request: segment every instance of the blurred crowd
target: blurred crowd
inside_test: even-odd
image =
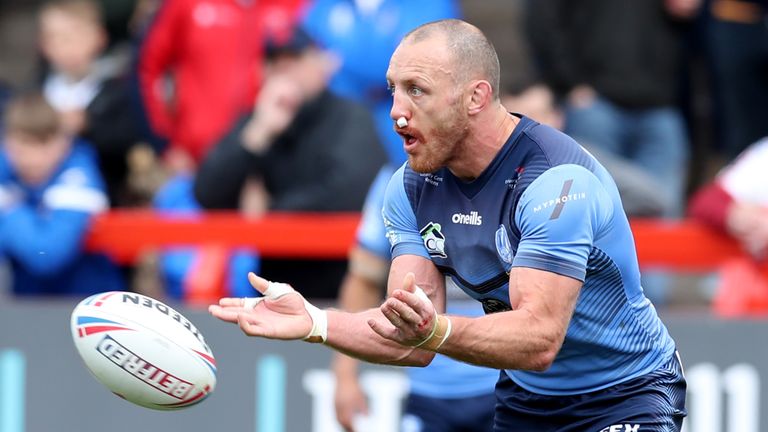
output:
[[[734,314],[754,309],[755,296],[768,297],[768,286],[760,266],[768,255],[768,61],[768,0],[651,0],[631,3],[612,0],[422,0],[7,0],[0,5],[0,250],[9,271],[8,290],[17,295],[85,294],[115,289],[131,289],[159,297],[202,303],[218,297],[253,295],[244,275],[253,270],[267,278],[291,283],[308,297],[334,299],[347,267],[347,261],[283,260],[260,257],[255,249],[225,250],[216,247],[174,248],[148,254],[132,267],[118,266],[104,256],[84,252],[82,243],[94,215],[112,208],[146,208],[187,214],[212,209],[237,210],[251,218],[272,211],[361,211],[369,188],[381,168],[401,165],[405,160],[401,139],[393,130],[385,75],[390,55],[404,34],[424,22],[460,17],[480,27],[497,47],[502,65],[501,92],[506,108],[559,128],[574,137],[613,173],[630,217],[695,218],[739,240],[754,259],[730,265],[718,283],[729,290],[751,276],[766,289],[742,294],[747,299],[736,305],[715,294],[714,302]],[[226,270],[216,279],[200,276],[222,261]]]

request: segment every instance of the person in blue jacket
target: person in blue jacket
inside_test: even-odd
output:
[[[362,1],[338,0],[315,0],[309,7],[304,18],[303,27],[312,38],[340,59],[340,65],[328,86],[337,95],[364,104],[372,113],[381,142],[394,165],[399,165],[403,160],[402,139],[393,131],[390,117],[391,97],[383,78],[388,67],[390,57],[404,35],[421,24],[440,19],[461,17],[461,10],[458,0],[431,0],[427,2],[413,2],[406,0],[384,0]]]
[[[94,151],[86,142],[72,139],[63,132],[59,116],[39,93],[26,93],[12,98],[5,110],[2,144],[0,151],[0,251],[9,264],[12,274],[12,293],[22,295],[84,295],[113,290],[123,290],[125,286],[120,270],[105,256],[86,252],[82,246],[94,215],[107,209],[109,204]]]

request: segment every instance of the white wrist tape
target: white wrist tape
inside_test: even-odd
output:
[[[316,343],[324,343],[327,339],[327,329],[328,325],[327,312],[318,308],[307,301],[303,299],[305,308],[312,320],[312,327],[308,335],[302,339],[306,341]],[[278,299],[284,295],[296,292],[289,284],[270,282],[267,289],[264,293],[263,297],[249,298],[244,298],[243,307],[247,309],[253,308],[260,302],[266,299]]]
[[[309,333],[303,340],[312,343],[323,343],[327,340],[328,326],[327,312],[318,308],[305,300],[304,301],[304,305],[312,320],[313,326]]]

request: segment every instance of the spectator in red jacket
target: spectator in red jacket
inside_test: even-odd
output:
[[[165,0],[148,30],[140,53],[139,74],[142,97],[154,132],[169,140],[171,150],[178,154],[180,150],[195,161],[200,160],[212,144],[221,138],[235,120],[252,108],[260,80],[265,22],[268,17],[273,27],[276,16],[286,24],[296,16],[302,2],[290,0],[264,2],[253,0]],[[169,85],[168,75],[172,76],[173,87]]]

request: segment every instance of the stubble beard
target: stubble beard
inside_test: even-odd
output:
[[[454,119],[453,122],[446,120],[439,120],[437,125],[446,125],[433,127],[429,132],[429,141],[423,143],[421,154],[417,155],[408,154],[408,159],[410,167],[416,172],[421,173],[432,173],[440,169],[449,165],[460,153],[460,149],[468,134],[468,120],[463,116],[456,106],[453,106],[446,117],[448,119]]]

